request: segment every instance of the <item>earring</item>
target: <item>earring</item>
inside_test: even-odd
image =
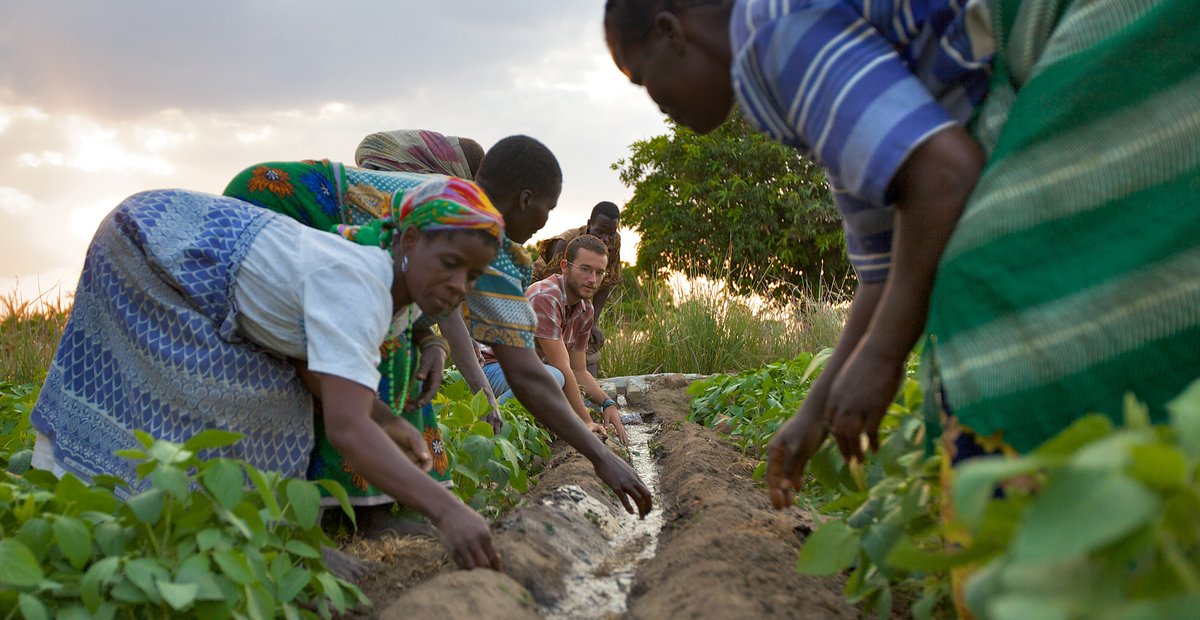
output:
[[[400,269],[402,273],[406,273],[408,269],[408,259],[407,255],[403,255],[401,261]]]

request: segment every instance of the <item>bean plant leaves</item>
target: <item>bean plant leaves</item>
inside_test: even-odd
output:
[[[831,575],[848,568],[857,555],[860,541],[860,534],[841,521],[834,520],[826,523],[812,533],[805,541],[797,561],[797,570],[803,574],[814,575]]]
[[[139,521],[148,525],[155,525],[161,517],[163,511],[165,495],[161,489],[151,489],[130,498],[126,503]]]
[[[233,461],[225,459],[211,460],[201,477],[202,484],[210,492],[220,505],[227,509],[232,509],[242,498],[245,480],[242,469]]]
[[[310,545],[298,540],[290,540],[285,544],[284,549],[290,553],[305,558],[316,559],[321,557],[321,553],[316,549]]]
[[[230,550],[223,550],[213,553],[213,559],[218,565],[225,576],[237,583],[243,585],[248,585],[254,582],[255,578],[245,557],[241,552]]]
[[[204,449],[218,448],[233,445],[242,438],[241,434],[233,432],[214,429],[211,429],[200,432],[189,439],[182,445],[184,449],[194,453]]]
[[[25,545],[17,540],[11,539],[0,539],[0,583],[6,584],[17,587],[31,587],[40,583],[44,577],[41,566],[34,556]]]
[[[1134,446],[1131,451],[1129,474],[1140,482],[1152,488],[1167,491],[1183,487],[1187,483],[1188,467],[1187,457],[1175,447],[1161,444]]]
[[[115,575],[120,564],[120,557],[107,557],[91,565],[80,582],[80,590],[81,598],[89,612],[95,612],[103,602],[102,593],[102,587]]]
[[[347,493],[341,485],[335,481],[324,479],[314,481],[320,486],[332,497],[336,500],[343,511],[351,520],[351,522],[356,524],[356,520],[355,513],[349,502],[349,498]]]
[[[1030,506],[1021,528],[1014,538],[1012,551],[1015,558],[1023,562],[1040,563],[1071,559],[1112,542],[1146,522],[1157,512],[1159,505],[1157,497],[1125,475],[1099,470],[1075,470],[1067,469],[1052,477],[1036,502]]]
[[[953,499],[957,514],[964,523],[973,530],[979,527],[989,500],[993,497],[996,485],[1002,481],[1015,476],[1034,472],[1042,466],[1043,461],[1036,456],[1013,459],[996,456],[972,459],[960,468],[956,475],[953,487]]]
[[[1167,405],[1172,424],[1178,434],[1179,440],[1185,449],[1192,458],[1200,457],[1200,380],[1197,380]]]
[[[44,604],[38,598],[26,593],[21,593],[18,598],[18,605],[23,617],[27,620],[49,620],[50,616]]]
[[[300,480],[289,480],[286,486],[286,493],[293,512],[301,528],[308,529],[315,525],[319,513],[320,503],[320,496],[316,486],[309,482]]]
[[[53,528],[55,540],[63,554],[68,560],[73,568],[80,570],[92,555],[92,538],[91,533],[87,526],[80,520],[72,517],[60,516],[53,523]]]
[[[196,600],[198,589],[197,584],[187,583],[175,583],[168,581],[160,580],[156,580],[156,585],[161,596],[174,610],[181,611],[189,607]]]

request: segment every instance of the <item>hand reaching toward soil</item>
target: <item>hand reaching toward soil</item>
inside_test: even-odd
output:
[[[628,446],[628,439],[626,431],[621,420],[619,408],[614,404],[603,410],[603,420],[605,424],[612,427],[622,445]]]
[[[450,551],[455,563],[461,568],[469,570],[477,568],[490,568],[503,573],[503,564],[500,556],[494,548],[490,530],[486,521],[477,513],[464,504],[459,504],[456,508],[434,521],[444,543]]]
[[[859,350],[853,355],[838,373],[831,387],[826,405],[826,409],[832,432],[842,454],[848,460],[864,461],[862,441],[863,432],[867,435],[871,450],[879,450],[878,430],[886,411],[894,399],[903,377],[904,358],[891,360]]]
[[[766,475],[771,503],[777,509],[788,508],[792,503],[793,493],[799,490],[803,483],[803,471],[807,463],[821,446],[829,431],[823,412],[825,399],[811,393],[799,412],[783,425],[769,444]]]
[[[610,451],[606,450],[606,455],[595,466],[595,471],[598,477],[614,491],[628,513],[634,514],[634,509],[629,501],[631,497],[638,509],[637,513],[642,519],[650,512],[652,505],[652,496],[630,465]]]

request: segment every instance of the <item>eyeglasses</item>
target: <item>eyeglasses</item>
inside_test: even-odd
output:
[[[606,270],[598,270],[592,267],[583,265],[579,265],[568,261],[567,264],[578,269],[586,276],[596,275],[599,279],[603,279],[609,272]]]

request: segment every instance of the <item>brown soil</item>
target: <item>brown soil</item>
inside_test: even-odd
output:
[[[781,512],[771,511],[764,492],[750,477],[755,463],[722,441],[713,430],[685,421],[690,398],[680,377],[656,378],[640,407],[661,430],[651,446],[659,465],[658,497],[665,524],[654,556],[639,566],[629,594],[627,618],[855,618],[859,610],[843,600],[843,577],[813,578],[795,573],[795,555],[813,524],[811,516],[797,508]],[[521,505],[492,528],[507,572],[453,570],[439,541],[418,535],[378,542],[352,542],[343,549],[380,564],[380,569],[361,586],[376,606],[361,613],[360,617],[397,618],[417,617],[522,619],[542,617],[568,590],[564,575],[577,563],[599,564],[592,574],[603,575],[614,529],[626,526],[631,518],[595,476],[590,463],[561,442],[553,446],[555,456]],[[624,548],[616,550],[617,557],[633,552]]]

